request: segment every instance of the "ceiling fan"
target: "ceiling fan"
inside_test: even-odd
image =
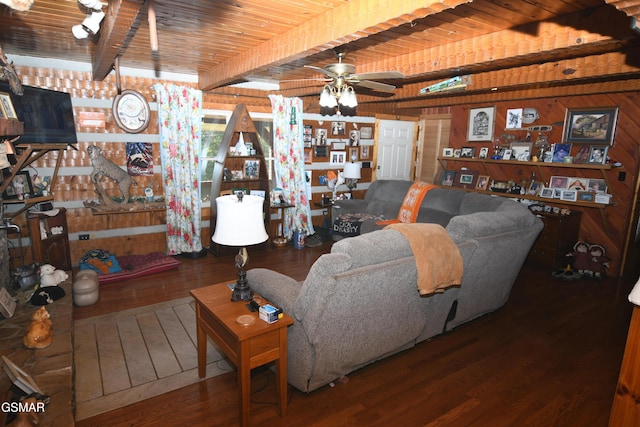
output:
[[[404,75],[397,71],[365,73],[357,74],[355,65],[342,62],[346,55],[345,51],[335,51],[338,63],[329,64],[322,68],[305,64],[305,68],[320,72],[326,76],[325,82],[331,86],[339,90],[348,85],[359,86],[382,92],[391,92],[397,87],[390,84],[378,82],[372,80],[403,79]]]

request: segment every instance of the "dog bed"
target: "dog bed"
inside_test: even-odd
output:
[[[136,278],[177,268],[181,264],[178,260],[161,252],[154,252],[144,255],[133,255],[121,256],[115,257],[122,271],[106,274],[98,274],[98,282],[101,284]]]

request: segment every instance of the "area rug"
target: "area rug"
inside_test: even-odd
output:
[[[73,342],[75,374],[75,421],[84,419],[165,393],[200,381],[197,370],[197,344],[194,300],[191,296],[180,299],[75,321]],[[231,371],[232,367],[212,342],[208,339],[206,379]]]

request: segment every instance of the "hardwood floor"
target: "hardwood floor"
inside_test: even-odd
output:
[[[548,270],[525,265],[506,305],[496,312],[462,326],[450,333],[422,343],[411,349],[352,373],[347,383],[327,386],[307,395],[290,387],[288,415],[281,419],[276,410],[274,374],[268,368],[253,371],[251,416],[253,425],[298,426],[495,426],[607,426],[621,361],[632,307],[626,297],[637,278],[566,282],[552,279]],[[176,391],[79,422],[76,426],[238,426],[239,400],[235,373],[229,373]],[[73,309],[76,319],[187,296],[189,289],[234,279],[233,256],[218,257],[208,256],[195,260],[181,258],[183,263],[178,270],[131,281],[100,286],[100,301],[95,305]],[[268,267],[302,280],[316,258],[329,249],[329,242],[319,248],[298,250],[291,247],[250,253],[249,268]]]

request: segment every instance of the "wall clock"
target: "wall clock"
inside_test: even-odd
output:
[[[143,95],[136,91],[132,90],[124,90],[115,97],[113,103],[112,110],[115,121],[120,128],[129,133],[140,133],[146,129],[150,120],[150,107]]]

